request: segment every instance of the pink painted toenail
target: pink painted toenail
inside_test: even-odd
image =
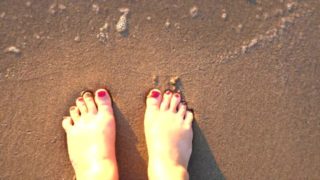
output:
[[[80,97],[79,96],[78,101],[82,102],[84,100],[82,99],[84,98]]]
[[[156,98],[161,94],[157,91],[152,91],[151,93],[151,97]]]
[[[98,97],[100,97],[101,98],[106,96],[106,92],[105,91],[102,91],[98,92]]]
[[[171,94],[171,91],[167,90],[166,93],[167,95]]]
[[[178,98],[181,96],[179,94],[175,94],[175,97]]]

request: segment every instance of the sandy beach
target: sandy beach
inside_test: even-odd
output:
[[[193,151],[188,169],[192,180],[231,179],[320,179],[320,8],[320,0],[301,1],[297,0],[249,0],[153,1],[61,0],[57,1],[51,0],[40,1],[32,0],[0,0],[0,179],[72,179],[74,173],[68,158],[65,134],[61,126],[62,117],[68,114],[68,110],[82,90],[94,90],[101,87],[108,88],[112,96],[117,125],[116,146],[121,180],[147,180],[147,152],[143,128],[146,92],[153,87],[161,89],[174,88],[181,91],[185,100],[195,113]],[[171,79],[177,79],[176,85],[169,84]]]

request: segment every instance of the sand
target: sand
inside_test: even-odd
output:
[[[82,90],[108,87],[112,94],[117,124],[117,153],[121,179],[147,179],[147,151],[143,132],[144,98],[148,89],[156,86],[163,90],[170,87],[170,78],[179,77],[176,85],[195,112],[193,151],[189,168],[191,179],[320,179],[320,173],[320,28],[320,4],[318,0],[301,1],[281,0],[269,1],[255,0],[173,1],[57,1],[39,1],[1,0],[0,8],[0,179],[71,179],[74,174],[68,158],[65,135],[61,125],[62,116],[68,115],[68,109]],[[128,8],[129,12],[126,16],[126,26],[124,32],[119,33],[116,26],[123,13],[123,8]],[[107,23],[109,27],[101,29]],[[154,83],[154,76],[158,82]]]

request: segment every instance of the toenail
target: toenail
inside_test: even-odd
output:
[[[168,90],[165,92],[167,95],[171,94],[171,92],[172,91]]]
[[[175,94],[175,97],[178,98],[180,97],[180,94]]]
[[[157,98],[160,94],[160,92],[156,91],[152,91],[150,96],[154,98]]]
[[[84,98],[80,97],[79,96],[78,101],[82,102],[80,101],[83,101],[83,99]]]
[[[83,96],[86,97],[93,97],[92,93],[88,92],[85,92]]]
[[[101,91],[99,92],[98,93],[98,97],[105,97],[106,96],[106,92],[105,91]]]
[[[76,108],[77,107],[73,106],[71,107],[70,108],[71,112],[72,111],[76,109]]]
[[[80,94],[81,97],[84,96],[85,93],[91,93],[92,95],[92,91],[88,90],[83,90],[85,91],[81,91]]]

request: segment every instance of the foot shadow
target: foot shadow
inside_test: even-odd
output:
[[[194,121],[193,126],[193,134],[194,132],[193,141],[193,149],[191,157],[188,168],[189,174],[191,180],[225,180],[224,176],[220,170],[216,162],[212,151],[211,150],[209,145],[206,140],[204,135],[201,130],[196,121]]]
[[[220,170],[215,160],[214,156],[206,139],[199,126],[195,120],[193,122],[193,144],[192,148],[193,148],[190,161],[189,162],[188,170],[189,174],[191,180],[195,179],[196,180],[225,180],[225,178],[223,174]],[[177,91],[181,92],[182,100],[182,101],[186,101],[186,99],[183,93],[184,89],[182,81],[179,78],[176,82],[175,87],[175,91]]]

